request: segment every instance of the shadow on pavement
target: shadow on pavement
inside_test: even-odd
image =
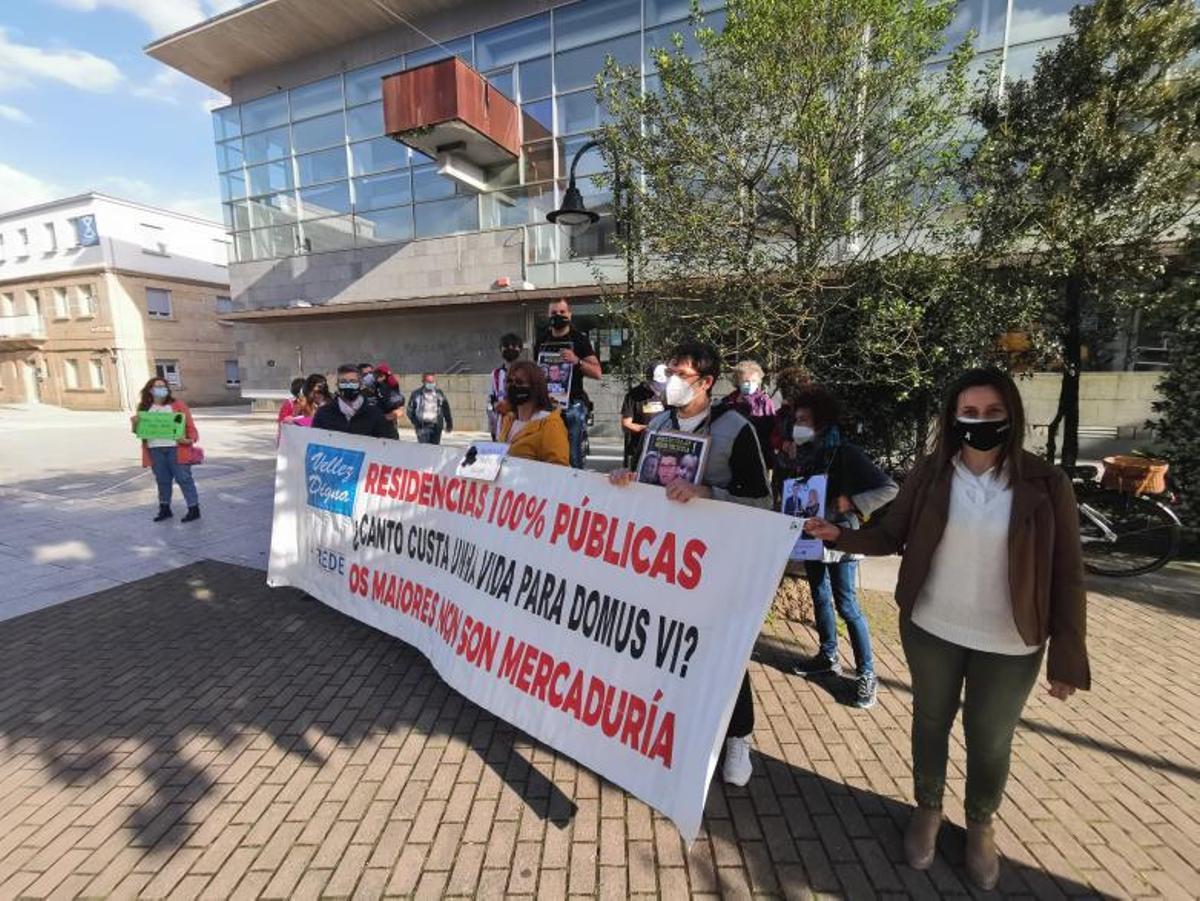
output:
[[[302,783],[335,781],[348,795],[362,780],[379,747],[392,749],[376,779],[408,765],[408,779],[432,779],[440,763],[424,753],[455,743],[464,766],[473,755],[509,786],[538,817],[566,829],[577,809],[571,798],[530,762],[530,749],[545,753],[542,746],[452,691],[417,651],[292,589],[267,590],[259,573],[210,560],[0,623],[0,816],[53,794],[53,783],[83,791],[71,803],[103,806],[112,789],[137,784],[138,803],[114,810],[134,847],[163,851],[177,848],[202,827],[217,802],[246,801],[262,792],[303,804],[295,778],[300,767],[315,768]],[[775,758],[757,754],[756,775],[745,789],[726,787],[717,779],[709,796],[703,837],[742,845],[755,884],[845,892],[850,897],[887,888],[914,895],[965,892],[960,876],[962,831],[948,826],[943,833],[943,860],[924,875],[902,865],[902,836],[909,808],[897,800],[829,779]],[[1008,866],[1000,888],[1012,893],[1081,894],[1090,888],[1027,867]],[[716,892],[729,887],[711,855],[708,875],[696,868],[692,881],[710,879]],[[39,765],[14,764],[15,757],[33,754]]]

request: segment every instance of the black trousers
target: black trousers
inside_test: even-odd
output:
[[[744,677],[732,714],[726,734],[727,738],[749,736],[753,731],[755,720],[753,698],[748,671]]]

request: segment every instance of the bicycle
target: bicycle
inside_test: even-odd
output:
[[[1104,487],[1099,480],[1099,468],[1095,466],[1077,466],[1071,474],[1080,516],[1080,532],[1085,569],[1095,574],[1114,577],[1127,577],[1146,574],[1162,568],[1178,554],[1181,540],[1181,521],[1165,501],[1172,499],[1169,492],[1155,495],[1141,494]]]

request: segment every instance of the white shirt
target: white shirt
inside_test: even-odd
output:
[[[702,412],[692,417],[685,418],[678,417],[679,430],[685,432],[692,433],[710,416],[711,407],[706,407]]]
[[[175,447],[178,443],[173,439],[152,439],[147,441],[147,446],[150,448]],[[160,404],[154,401],[147,412],[166,413],[175,413],[173,407],[169,404]]]
[[[508,442],[511,443],[527,424],[545,419],[550,415],[549,411],[541,410],[535,412],[530,420],[522,420],[516,417],[512,421],[507,438]]]
[[[1009,578],[1009,535],[1013,493],[1007,478],[991,470],[977,476],[957,458],[952,479],[948,518],[945,530],[932,558],[930,572],[915,603],[911,620],[920,628],[944,640],[974,650],[1007,655],[1022,655],[1036,652],[1039,648],[1026,645],[1015,626]]]

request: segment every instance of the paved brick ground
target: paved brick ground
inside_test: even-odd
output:
[[[813,645],[806,630],[780,625],[765,632],[751,670],[758,703],[756,775],[746,790],[713,785],[703,834],[688,852],[668,820],[450,692],[417,653],[292,591],[268,591],[259,572],[208,561],[0,623],[0,897],[98,897],[523,896],[748,895],[928,896],[965,893],[960,871],[962,831],[945,830],[943,862],[921,875],[900,864],[906,807],[907,677],[890,622],[880,618],[876,637],[883,690],[879,707],[866,713],[841,705],[843,685],[806,683],[785,673],[783,662]],[[1008,894],[1044,897],[1087,895],[1192,897],[1200,888],[1200,722],[1200,601],[1184,592],[1142,592],[1139,600],[1092,595],[1095,691],[1066,706],[1038,698],[1028,707],[999,833],[1010,860],[1000,887]],[[961,793],[961,743],[955,746],[953,793]]]

